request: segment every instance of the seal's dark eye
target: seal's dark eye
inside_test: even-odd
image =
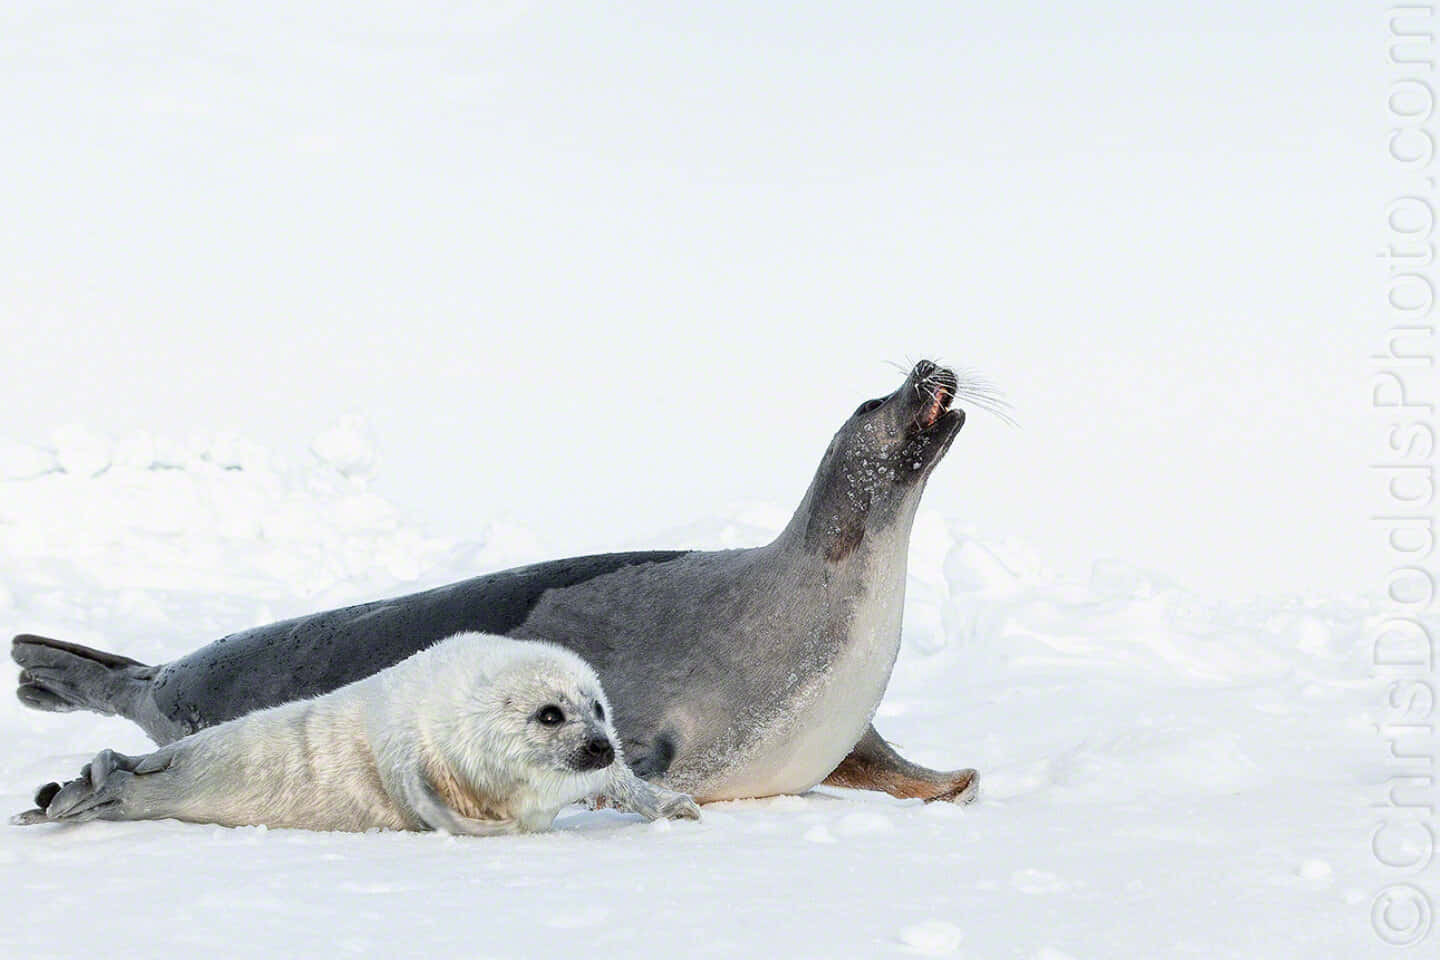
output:
[[[856,410],[853,416],[859,416],[870,412],[876,409],[885,402],[883,398],[878,398],[867,401],[859,406]]]
[[[535,719],[542,724],[548,726],[553,726],[558,725],[564,722],[564,715],[560,708],[554,705],[546,705],[539,710],[535,715]]]
[[[594,705],[594,713],[597,718],[602,721],[605,719],[605,713],[602,705],[597,701]]]

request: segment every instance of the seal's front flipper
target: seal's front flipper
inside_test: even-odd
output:
[[[686,819],[699,820],[701,816],[699,807],[690,796],[663,788],[640,779],[621,761],[614,765],[603,795],[610,805],[639,814],[650,820],[664,819]]]
[[[32,708],[51,711],[89,710],[108,715],[118,714],[129,717],[133,707],[155,669],[122,656],[36,635],[22,634],[12,639],[12,657],[21,668],[17,695],[21,702]]]
[[[463,816],[451,808],[431,784],[423,771],[417,767],[407,772],[396,785],[401,795],[402,804],[426,827],[432,830],[453,835],[486,836],[506,835],[521,832],[524,827],[514,819],[480,820]]]
[[[627,740],[624,746],[624,761],[637,777],[646,780],[654,780],[663,776],[668,770],[676,754],[676,739],[672,732],[664,732],[648,741]]]
[[[882,791],[899,798],[918,798],[928,801],[944,801],[962,804],[971,802],[978,794],[979,774],[973,769],[937,772],[905,760],[870,726],[850,754],[824,781],[825,785]]]

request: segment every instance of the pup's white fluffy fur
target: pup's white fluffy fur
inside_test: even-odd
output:
[[[139,758],[103,751],[73,782],[40,790],[36,808],[15,818],[22,823],[100,819],[178,819],[196,822],[354,831],[376,828],[441,831],[479,835],[548,829],[560,808],[588,797],[603,796],[610,804],[654,819],[663,816],[699,817],[691,798],[642,782],[626,767],[599,678],[578,655],[555,645],[476,633],[458,634],[377,674],[317,698],[266,709],[200,731]],[[576,759],[588,744],[603,738],[614,746],[615,761],[600,769],[576,769]],[[556,706],[565,718],[557,725],[536,719],[545,706]]]

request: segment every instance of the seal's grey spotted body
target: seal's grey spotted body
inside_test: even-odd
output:
[[[774,543],[745,550],[644,552],[576,558],[514,569],[403,597],[308,616],[230,635],[183,658],[157,667],[33,636],[15,638],[22,701],[43,710],[88,709],[129,716],[161,744],[258,708],[321,693],[378,671],[451,632],[474,630],[554,641],[579,653],[594,667],[615,704],[615,724],[637,774],[708,800],[802,791],[822,781],[928,799],[968,800],[978,784],[973,770],[932,771],[899,757],[869,725],[898,653],[909,535],[923,487],[965,421],[963,411],[950,408],[958,384],[952,372],[922,361],[892,395],[863,403],[836,433],[798,510]]]
[[[36,808],[16,816],[17,824],[174,818],[193,822],[349,831],[373,829],[436,830],[454,834],[491,835],[548,829],[561,807],[592,796],[655,820],[661,816],[699,818],[698,809],[690,798],[641,781],[626,766],[610,720],[609,704],[594,672],[573,652],[551,645],[468,632],[454,636],[383,671],[319,697],[267,708],[199,731],[138,758],[103,750],[72,782],[42,786],[35,798]]]

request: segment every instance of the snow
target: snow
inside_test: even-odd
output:
[[[0,926],[0,956],[151,957],[181,947],[206,957],[391,954],[436,956],[944,956],[1054,960],[1112,957],[1361,957],[1389,955],[1371,928],[1372,900],[1388,878],[1370,848],[1388,772],[1384,690],[1371,679],[1367,633],[1382,615],[1379,605],[1356,597],[1216,602],[1114,558],[1097,559],[1086,582],[1061,579],[1020,542],[980,540],[964,520],[921,511],[913,540],[904,645],[876,726],[917,763],[982,770],[982,798],[965,809],[821,787],[810,794],[709,805],[700,824],[647,823],[610,811],[568,810],[550,835],[489,839],[397,834],[341,835],[161,822],[0,829],[0,877],[10,921]],[[351,417],[316,438],[307,462],[290,464],[236,435],[107,438],[75,426],[55,433],[51,449],[0,440],[0,612],[8,625],[157,661],[181,654],[235,629],[567,553],[498,510],[488,535],[477,542],[448,538],[415,525],[370,487],[384,467],[362,419]],[[145,751],[139,730],[116,718],[28,711],[7,695],[0,706],[0,805],[15,813],[43,781],[71,774],[101,747]],[[615,548],[736,546],[772,535],[789,512],[781,505],[744,503],[671,533],[639,537]]]

